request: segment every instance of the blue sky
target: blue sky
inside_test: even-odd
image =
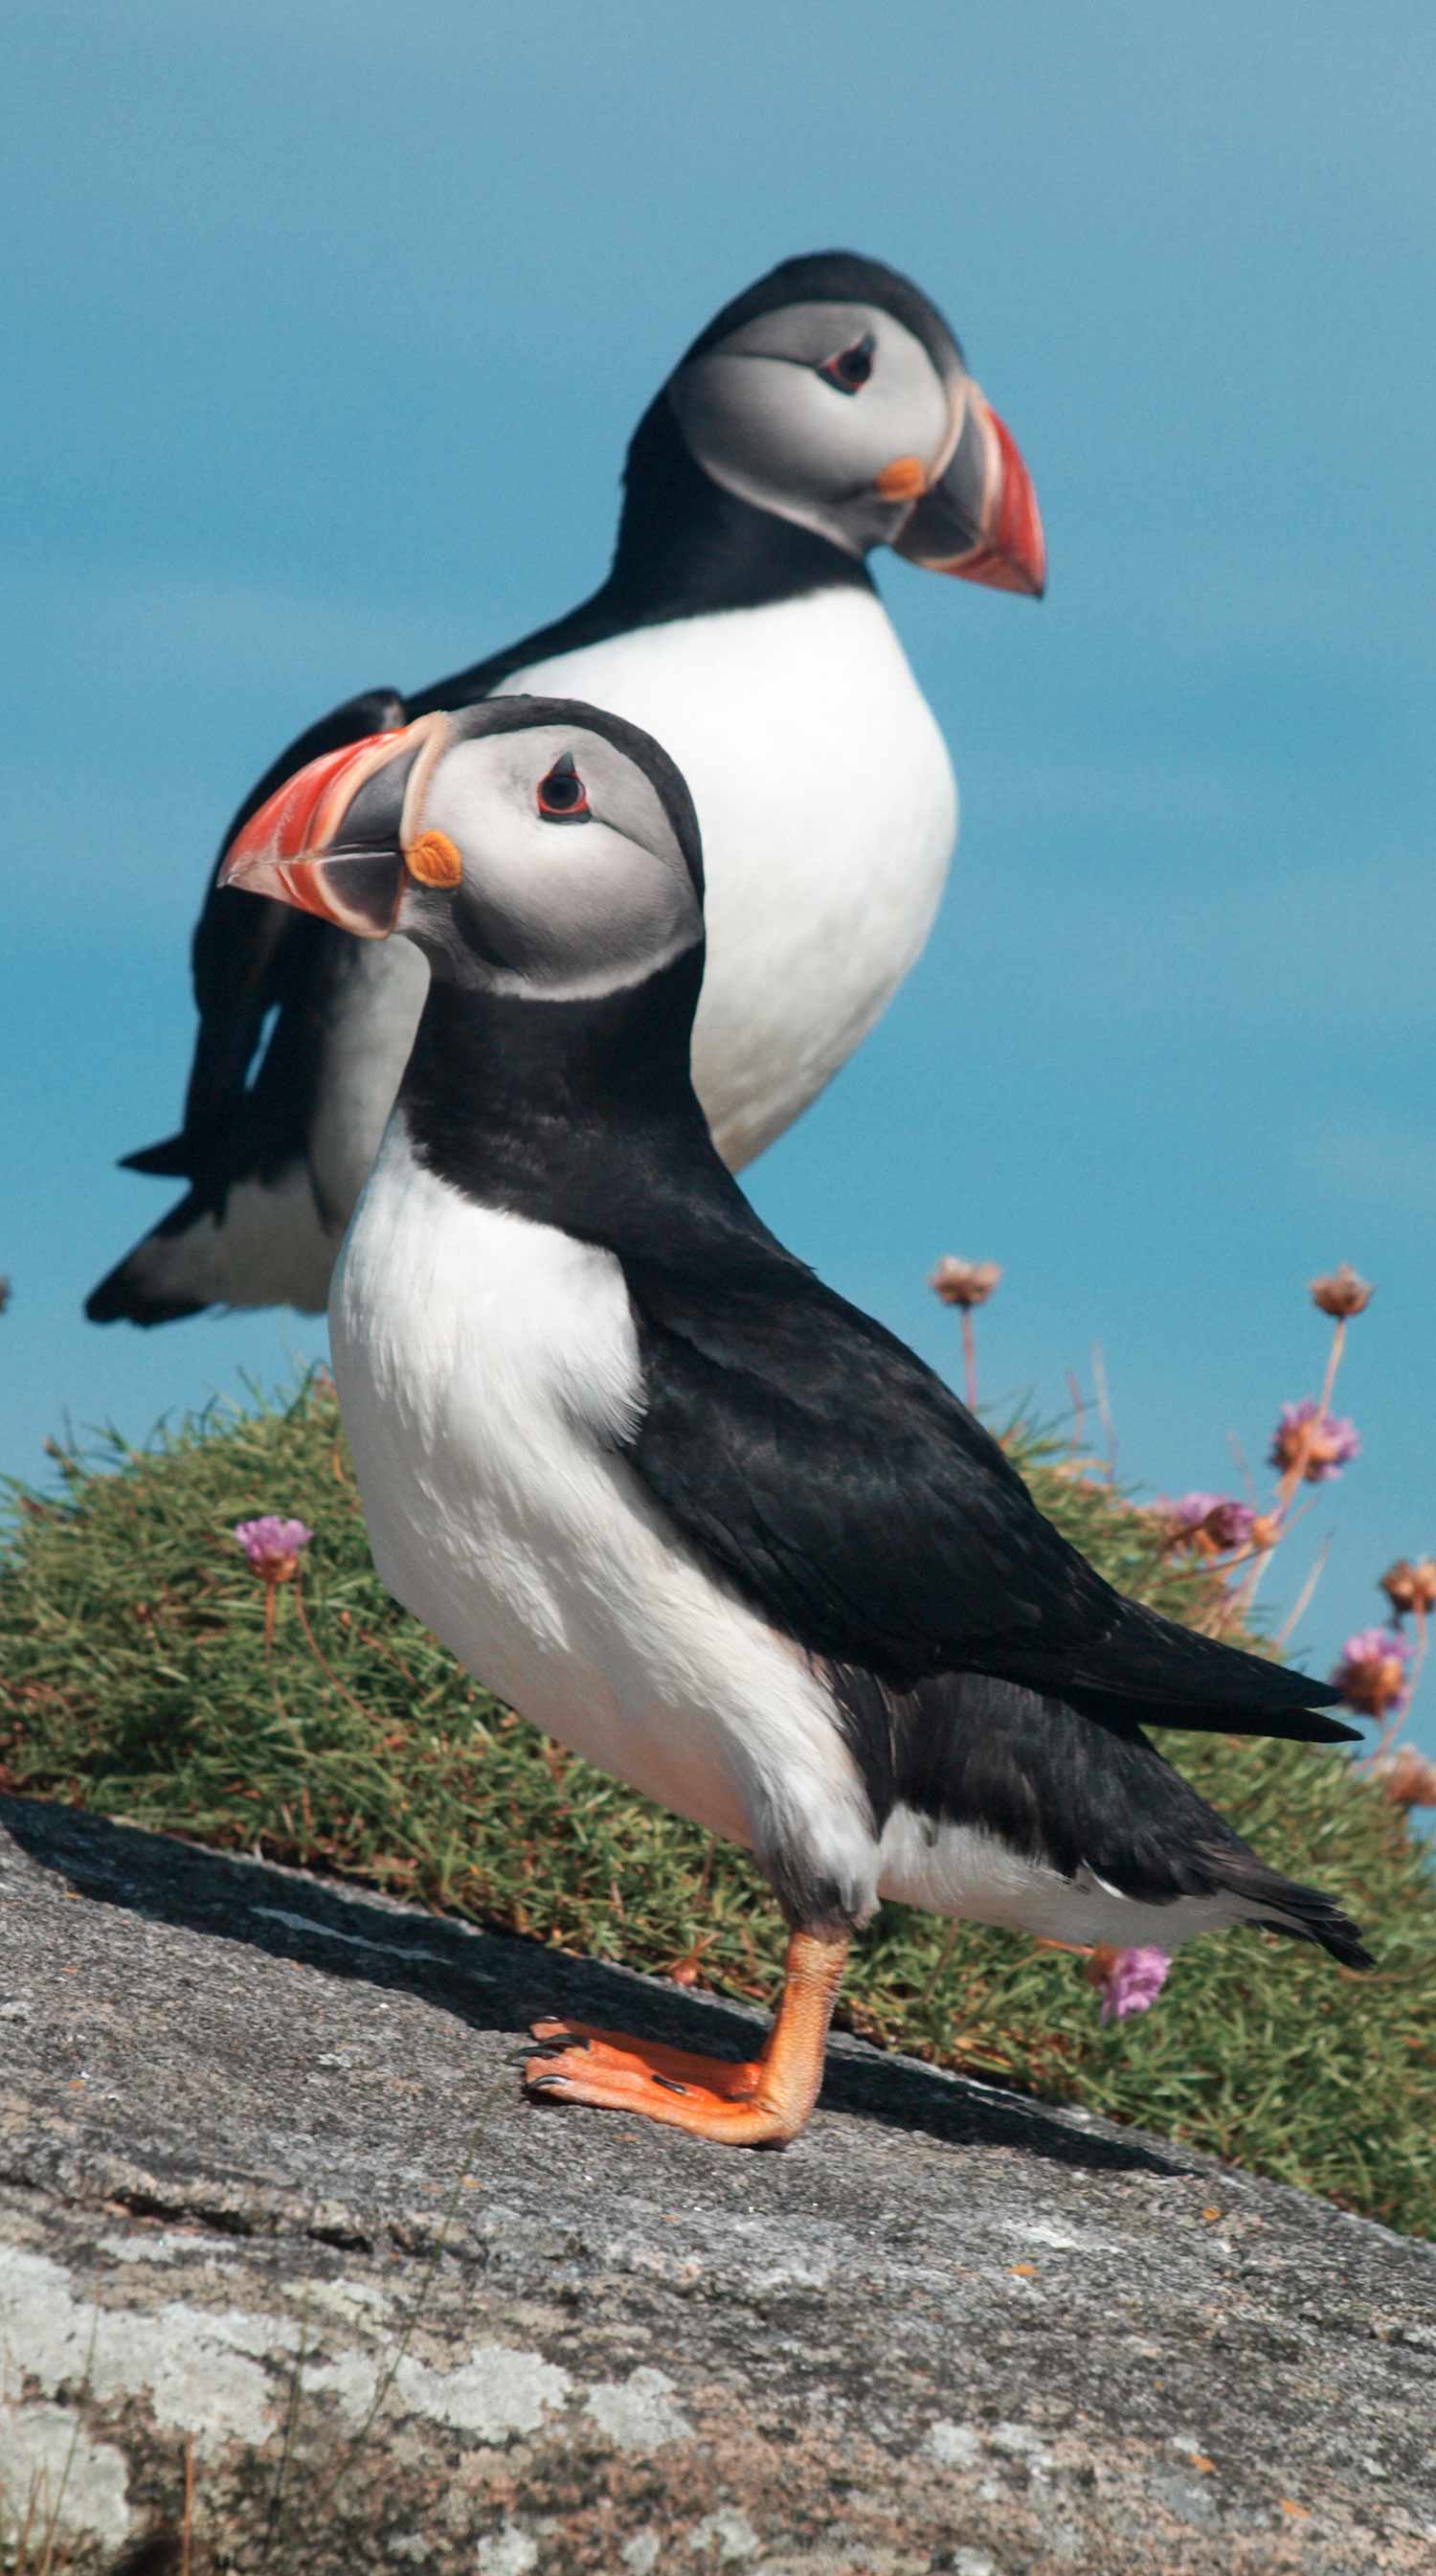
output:
[[[1341,1386],[1366,1454],[1310,1515],[1270,1588],[1289,1599],[1318,1538],[1333,1552],[1298,1639],[1319,1660],[1378,1610],[1372,1581],[1393,1555],[1436,1546],[1429,1387],[1436,1229],[1430,946],[1433,451],[1431,21],[1429,9],[1146,4],[865,7],[427,9],[247,2],[243,8],[18,12],[9,40],[3,339],[14,389],[3,431],[10,843],[0,997],[9,1096],[0,1252],[15,1298],[0,1330],[0,1470],[38,1476],[46,1431],[110,1418],[127,1434],[321,1348],[323,1328],[284,1315],[197,1322],[148,1336],[82,1322],[83,1293],[167,1200],[113,1157],[172,1130],[192,1039],[186,941],[218,830],[241,792],[295,727],[361,684],[422,682],[573,603],[604,569],[626,433],[685,342],[721,300],[782,254],[841,242],[907,267],[947,310],[1033,469],[1050,535],[1051,589],[1040,608],[883,562],[883,590],[956,755],[966,810],[956,879],[926,959],[859,1060],[752,1177],[763,1213],[835,1282],[949,1365],[957,1336],[923,1283],[945,1248],[1001,1259],[1008,1275],[981,1323],[984,1394],[1059,1412],[1103,1346],[1125,1473],[1156,1490],[1233,1485],[1231,1434],[1258,1466],[1279,1400],[1315,1388],[1325,1344],[1304,1283],[1343,1256],[1380,1282]]]

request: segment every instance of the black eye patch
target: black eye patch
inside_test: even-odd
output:
[[[855,395],[867,383],[873,372],[875,341],[872,334],[868,333],[818,367],[817,371],[823,380],[844,394]]]
[[[538,785],[536,793],[537,810],[543,819],[558,822],[581,822],[589,820],[591,811],[585,786],[577,771],[571,754],[565,753],[558,758]]]

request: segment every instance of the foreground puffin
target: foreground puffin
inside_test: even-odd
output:
[[[958,343],[926,296],[885,266],[843,253],[786,261],[724,308],[693,345],[643,417],[629,449],[623,512],[611,574],[591,600],[550,627],[408,699],[387,688],[352,699],[283,752],[237,816],[234,831],[307,760],[432,710],[473,704],[499,688],[589,697],[645,726],[672,748],[696,796],[707,843],[711,959],[696,1038],[695,1077],[722,1156],[737,1169],[769,1144],[822,1089],[873,1025],[924,945],[957,831],[955,791],[946,750],[865,567],[869,550],[886,543],[916,562],[998,588],[1040,593],[1046,559],[1033,489],[1014,443],[969,376]],[[427,978],[416,951],[356,949],[327,925],[258,912],[240,928],[212,888],[195,933],[193,964],[200,1028],[180,1135],[125,1159],[136,1170],[186,1178],[190,1191],[94,1290],[85,1310],[94,1321],[165,1322],[217,1303],[324,1308],[332,1263],[408,1056]],[[814,799],[815,778],[842,792]]]
[[[843,1955],[880,1895],[1078,1943],[1176,1944],[1203,1930],[1250,1921],[1319,1942],[1345,1963],[1366,1963],[1356,1929],[1326,1896],[1269,1870],[1149,1744],[1143,1725],[1178,1725],[1330,1742],[1353,1731],[1317,1713],[1330,1687],[1182,1629],[1116,1594],[1040,1514],[998,1446],[949,1390],[891,1335],[827,1289],[760,1224],[712,1144],[689,1072],[704,952],[700,837],[682,777],[657,745],[614,715],[537,697],[424,719],[307,767],[250,820],[224,863],[223,883],[277,896],[369,941],[401,931],[433,972],[412,1057],[335,1275],[330,1309],[334,1374],[379,1574],[479,1679],[540,1727],[670,1808],[752,1849],[792,1928],[782,2002],[761,2060],[737,2067],[582,2028],[543,2023],[527,2082],[542,2095],[635,2111],[714,2139],[761,2145],[791,2139],[813,2108]],[[842,781],[815,770],[813,799],[842,798]]]

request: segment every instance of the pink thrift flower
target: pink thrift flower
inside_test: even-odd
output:
[[[1401,1706],[1407,1688],[1407,1667],[1411,1651],[1407,1638],[1399,1629],[1372,1627],[1348,1637],[1331,1678],[1350,1708],[1379,1719]]]
[[[298,1572],[300,1554],[312,1541],[313,1532],[299,1519],[265,1515],[235,1526],[233,1534],[254,1573],[270,1584],[292,1580]]]
[[[1195,1545],[1204,1553],[1223,1553],[1247,1544],[1252,1535],[1255,1518],[1252,1508],[1238,1499],[1196,1489],[1173,1502],[1161,1504],[1171,1545]]]
[[[1102,1985],[1101,2018],[1103,2022],[1125,2020],[1129,2016],[1149,2010],[1164,1985],[1172,1964],[1170,1956],[1159,1947],[1147,1945],[1117,1951]]]
[[[1283,1405],[1269,1454],[1269,1464],[1285,1472],[1300,1465],[1303,1481],[1314,1483],[1330,1481],[1360,1454],[1361,1439],[1351,1419],[1320,1412],[1315,1397]]]

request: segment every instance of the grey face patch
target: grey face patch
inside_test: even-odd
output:
[[[555,1000],[590,998],[643,980],[702,939],[702,907],[682,842],[656,782],[614,742],[575,719],[509,726],[494,722],[503,700],[492,702],[484,729],[454,734],[428,780],[416,824],[451,841],[461,857],[463,876],[451,895],[412,887],[404,894],[397,927],[425,949],[438,976],[472,973],[489,989]],[[560,812],[546,783],[557,774],[566,784]]]
[[[670,382],[667,396],[692,454],[714,480],[743,499],[817,531],[855,555],[895,537],[912,507],[913,492],[886,499],[877,479],[899,460],[915,461],[927,474],[939,473],[957,435],[966,380],[955,344],[942,365],[906,325],[874,304],[816,301],[789,305],[748,319],[722,341],[683,364]],[[861,347],[868,371],[857,384],[847,383],[835,361]]]

